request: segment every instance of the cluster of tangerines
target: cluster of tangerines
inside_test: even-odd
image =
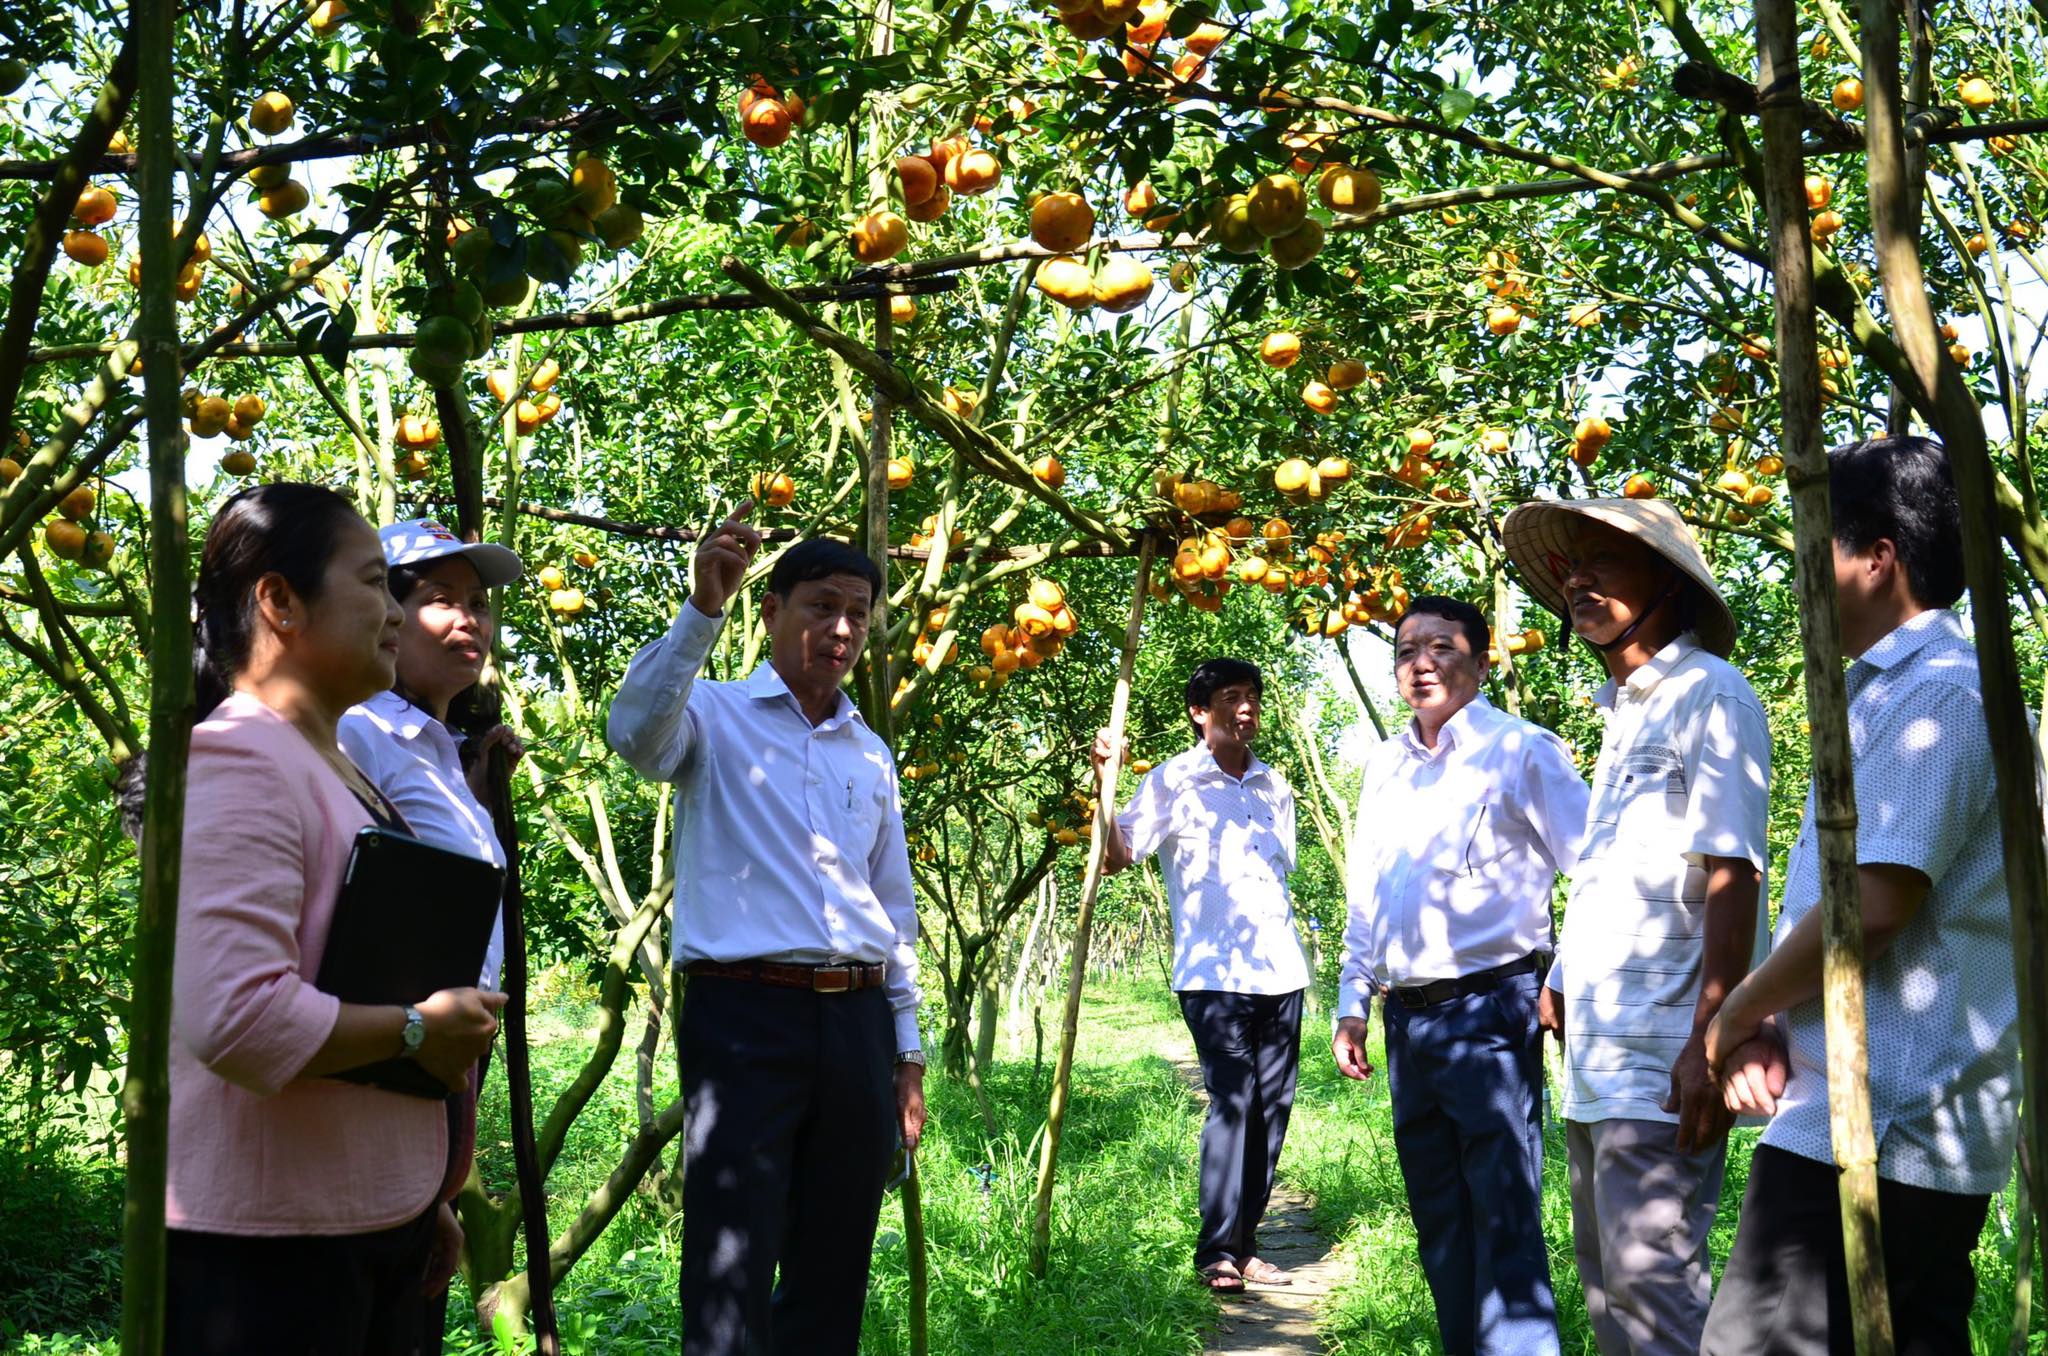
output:
[[[1386,564],[1366,565],[1354,556],[1337,562],[1339,587],[1330,586],[1328,571],[1342,549],[1342,533],[1323,535],[1337,540],[1326,546],[1322,536],[1310,551],[1311,558],[1327,557],[1317,568],[1320,578],[1310,581],[1320,591],[1305,598],[1290,625],[1309,636],[1336,637],[1355,625],[1395,621],[1406,612],[1410,599],[1400,567]]]
[[[95,268],[106,264],[111,252],[110,240],[101,230],[117,216],[118,200],[112,187],[89,184],[81,193],[74,208],[72,224],[61,244],[67,257],[85,267]],[[282,219],[303,210],[311,200],[306,185],[292,178],[288,163],[258,165],[246,175],[255,191],[252,202],[267,218]],[[292,128],[296,109],[289,95],[273,90],[258,96],[249,106],[246,123],[253,132],[275,137]],[[179,301],[188,302],[197,297],[212,253],[210,240],[201,232],[175,278],[174,293]],[[129,153],[134,148],[124,132],[116,132],[108,148],[113,153]],[[132,286],[140,283],[140,255],[130,258],[126,273]]]
[[[1332,360],[1320,377],[1312,376],[1303,387],[1301,399],[1310,410],[1318,414],[1330,414],[1339,406],[1339,393],[1355,388],[1374,376],[1361,361],[1347,356]],[[1284,330],[1268,334],[1261,343],[1259,357],[1263,363],[1278,370],[1286,370],[1295,366],[1303,354],[1303,341],[1298,333]]]
[[[546,593],[549,610],[560,620],[571,620],[583,613],[590,603],[583,590],[570,584],[568,577],[559,565],[549,564],[537,571],[536,584]],[[586,549],[572,551],[572,560],[580,569],[594,569],[600,560],[596,554]]]
[[[1487,251],[1481,275],[1481,283],[1492,296],[1485,310],[1485,327],[1495,337],[1504,337],[1517,331],[1529,313],[1528,288],[1520,267],[1519,252],[1511,248],[1498,248]],[[1577,328],[1589,328],[1598,323],[1600,316],[1597,305],[1580,304],[1568,313],[1567,322]]]
[[[971,668],[969,678],[987,691],[1000,688],[1018,668],[1030,669],[1059,654],[1067,640],[1078,631],[1078,617],[1068,603],[1061,587],[1054,581],[1040,577],[1030,581],[1025,599],[1015,606],[1010,623],[995,623],[984,629],[979,643],[987,662]]]
[[[1074,846],[1092,838],[1099,803],[1095,797],[1076,789],[1051,803],[1050,807],[1034,807],[1026,812],[1025,821],[1034,827],[1042,828],[1063,846]],[[1133,761],[1130,769],[1139,776],[1150,769],[1151,763]]]
[[[536,367],[522,387],[516,374],[510,369],[494,369],[487,378],[486,385],[493,398],[511,414],[519,437],[530,436],[560,413],[563,406],[561,398],[553,389],[562,374],[557,361],[549,357]]]
[[[904,154],[895,161],[894,190],[904,209],[876,208],[856,219],[847,235],[848,247],[860,263],[879,264],[895,257],[909,244],[908,221],[929,222],[946,213],[954,194],[983,194],[998,186],[1004,169],[996,154],[963,134],[934,140],[925,154]],[[1079,191],[1064,189],[1035,195],[1029,205],[1029,236],[1054,256],[1040,267],[1035,282],[1041,292],[1074,310],[1130,311],[1149,297],[1154,281],[1150,268],[1118,253],[1092,269],[1075,254],[1087,245],[1098,221],[1094,210]],[[1206,237],[1232,254],[1266,253],[1279,269],[1298,268],[1320,253],[1326,235],[1322,221],[1310,215],[1307,191],[1295,174],[1267,174],[1245,191],[1225,195],[1211,203]],[[1365,215],[1378,209],[1383,193],[1374,171],[1320,159],[1330,133],[1304,127],[1286,138],[1292,165],[1301,173],[1320,172],[1316,195],[1324,208],[1336,215]],[[1124,210],[1151,231],[1164,232],[1182,217],[1182,211],[1162,204],[1150,181],[1141,181],[1123,194]],[[783,227],[778,238],[786,245],[802,246],[812,237],[809,221]],[[1176,264],[1172,282],[1182,291],[1192,285],[1193,270]],[[891,310],[900,319],[915,318],[915,305],[903,297]],[[1010,110],[1022,118],[1036,108],[1013,97]]]
[[[781,146],[802,126],[805,108],[804,101],[794,93],[784,94],[762,77],[756,76],[752,84],[739,96],[738,107],[743,136],[753,144],[768,150]]]
[[[232,403],[224,396],[206,393],[195,387],[186,387],[181,394],[181,408],[191,435],[196,438],[209,438],[223,434],[238,442],[247,442],[268,411],[262,396],[251,393],[239,396]],[[231,475],[245,476],[253,472],[256,464],[254,456],[247,449],[235,448],[222,456],[220,466]]]
[[[926,514],[919,529],[910,534],[909,545],[914,549],[922,549],[933,546],[938,536],[938,514]],[[967,534],[962,528],[955,527],[950,531],[945,549],[948,554],[959,549],[967,543]]]
[[[431,476],[431,466],[426,453],[441,442],[441,429],[435,417],[419,414],[406,414],[398,420],[393,431],[394,445],[405,454],[396,460],[394,469],[408,480],[422,480]]]
[[[1040,265],[1033,284],[1050,299],[1077,312],[1097,307],[1114,314],[1134,310],[1150,296],[1156,282],[1149,266],[1122,252],[1108,255],[1095,270],[1074,253],[1088,243],[1093,234],[1097,214],[1078,192],[1065,190],[1038,195],[1030,207],[1030,236],[1039,245],[1055,254]]]
[[[69,492],[58,504],[55,515],[44,526],[44,542],[52,556],[93,569],[105,569],[111,564],[117,542],[110,533],[86,526],[96,507],[98,495],[91,485],[81,485]],[[4,469],[13,459],[0,459],[0,478],[12,479]],[[17,446],[26,450],[26,435],[17,434]]]
[[[992,151],[975,145],[966,135],[960,135],[933,140],[928,153],[901,155],[895,164],[895,187],[904,207],[904,215],[889,209],[877,209],[860,216],[848,233],[848,247],[860,263],[877,264],[892,258],[907,246],[909,237],[905,217],[921,223],[935,221],[948,211],[954,195],[973,196],[991,191],[1002,180],[1002,165]],[[812,226],[804,221],[784,232],[783,243],[796,247],[808,242]]]

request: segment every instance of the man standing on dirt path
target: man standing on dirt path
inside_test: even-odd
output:
[[[1246,1283],[1291,1285],[1288,1273],[1257,1255],[1255,1231],[1266,1210],[1295,1094],[1303,998],[1310,975],[1295,925],[1287,879],[1296,864],[1295,804],[1286,778],[1250,750],[1259,728],[1263,683],[1259,669],[1238,659],[1218,658],[1198,664],[1186,684],[1185,703],[1198,743],[1147,773],[1105,843],[1104,872],[1113,874],[1158,852],[1173,919],[1175,949],[1172,982],[1199,1056],[1210,1105],[1201,1140],[1200,1194],[1201,1228],[1193,1261],[1205,1285],[1220,1293],[1242,1293]],[[1092,756],[1099,770],[1113,752],[1107,729],[1098,735]]]
[[[1349,906],[1333,1053],[1340,1073],[1362,1081],[1372,1073],[1365,1049],[1370,998],[1382,995],[1395,1143],[1446,1356],[1556,1356],[1560,1346],[1541,1212],[1541,1030],[1536,1019],[1540,972],[1551,949],[1551,901],[1556,875],[1573,870],[1584,831],[1588,794],[1564,742],[1549,731],[1498,710],[1482,697],[1490,630],[1477,607],[1456,599],[1421,595],[1395,625],[1394,673],[1414,717],[1407,729],[1376,746],[1366,761],[1350,859]]]
[[[861,651],[882,577],[865,555],[830,538],[796,542],[776,560],[760,610],[771,657],[742,682],[712,682],[697,677],[761,542],[745,503],[697,549],[694,588],[668,633],[635,654],[609,711],[608,742],[644,776],[676,784],[674,965],[684,974],[676,1035],[686,1109],[680,1285],[684,1356],[853,1356],[858,1347],[873,1241],[895,1138],[914,1149],[925,1120],[915,947],[918,926],[893,758],[840,687]]]
[[[1585,838],[1573,877],[1560,946],[1540,998],[1542,1023],[1565,1043],[1564,1103],[1575,1251],[1590,1321],[1601,1356],[1695,1356],[1714,1289],[1708,1239],[1717,1212],[1732,1118],[1706,1065],[1704,1036],[1726,997],[1749,971],[1763,936],[1771,738],[1764,710],[1746,679],[1728,660],[1738,629],[1690,530],[1668,504],[1655,499],[1523,503],[1502,524],[1505,547],[1531,597],[1562,617],[1603,662],[1611,678],[1595,699],[1605,717]]]

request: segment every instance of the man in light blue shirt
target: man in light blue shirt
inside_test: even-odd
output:
[[[2017,1008],[1995,782],[1975,654],[1951,608],[1963,592],[1960,513],[1945,452],[1924,438],[1890,438],[1839,448],[1829,456],[1836,575],[1853,751],[1872,1121],[1878,1148],[1879,1203],[1893,1330],[1900,1352],[1967,1353],[1975,1280],[1970,1260],[1992,1196],[2008,1179],[2017,1131]],[[1722,1082],[1730,1110],[1772,1116],[1754,1157],[1737,1235],[1702,1341],[1704,1356],[1818,1356],[1852,1350],[1825,1051],[1819,864],[1811,794],[1787,871],[1772,955],[1730,994],[1708,1031],[1707,1060]]]

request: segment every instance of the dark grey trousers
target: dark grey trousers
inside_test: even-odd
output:
[[[684,1356],[853,1356],[857,1350],[874,1236],[895,1138],[892,1016],[882,989],[826,994],[698,975],[686,982],[678,1022],[678,1049],[688,1117],[684,1133],[683,1234],[680,1276]]]
[[[1836,1167],[1763,1144],[1755,1150],[1734,1244],[1710,1311],[1700,1349],[1702,1356],[1854,1356]],[[1896,1356],[1970,1356],[1969,1317],[1976,1288],[1970,1256],[1984,1225],[1990,1197],[1933,1191],[1879,1178],[1879,1209]]]
[[[1223,1260],[1237,1262],[1256,1256],[1255,1231],[1266,1210],[1295,1095],[1298,1067],[1303,991],[1280,995],[1260,995],[1191,989],[1177,994],[1198,1054],[1210,1105],[1201,1138],[1200,1163],[1201,1228],[1194,1261],[1198,1268]]]

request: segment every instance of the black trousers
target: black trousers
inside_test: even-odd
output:
[[[1709,1315],[1700,1350],[1705,1356],[1854,1356],[1836,1166],[1761,1144],[1755,1150],[1733,1247]],[[1988,1213],[1989,1195],[1964,1195],[1924,1189],[1879,1178],[1879,1209],[1895,1346],[1898,1356],[1970,1356],[1969,1316],[1976,1290],[1970,1258]]]
[[[1198,1269],[1222,1260],[1240,1261],[1257,1256],[1255,1235],[1268,1203],[1296,1089],[1303,991],[1279,995],[1262,995],[1191,989],[1177,994],[1197,1051],[1210,1104],[1200,1146],[1200,1231],[1194,1260]]]
[[[857,1351],[874,1235],[895,1141],[893,1021],[883,990],[827,994],[698,975],[687,981],[679,1011],[678,1049],[688,1116],[684,1133],[683,1235],[680,1284],[684,1356],[852,1356]]]
[[[412,1356],[421,1349],[422,1282],[433,1237],[434,1214],[431,1209],[414,1221],[374,1233],[332,1236],[253,1237],[170,1230],[167,1235],[166,1353],[170,1356]]]

